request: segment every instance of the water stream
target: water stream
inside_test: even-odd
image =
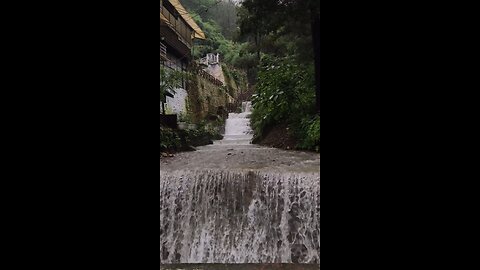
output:
[[[291,170],[280,170],[273,166],[268,166],[257,169],[253,166],[248,167],[232,165],[249,155],[264,157],[259,151],[277,153],[273,158],[280,160],[292,160],[291,152],[270,149],[256,148],[250,144],[252,133],[249,125],[250,103],[244,103],[242,113],[230,113],[226,123],[224,139],[216,142],[202,150],[184,155],[184,163],[179,159],[176,166],[170,165],[171,170],[160,171],[160,255],[162,263],[320,263],[320,173],[316,173]],[[198,162],[206,166],[191,166],[177,164],[188,164]],[[299,153],[295,160],[305,160],[312,162]],[[208,159],[218,160],[217,164],[202,162]],[[235,151],[243,153],[236,156],[230,155]]]
[[[225,124],[225,132],[223,140],[215,141],[214,144],[219,145],[246,145],[250,144],[253,137],[253,132],[250,126],[251,102],[242,102],[242,113],[229,113],[228,117]]]

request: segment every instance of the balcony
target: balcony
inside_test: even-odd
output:
[[[193,41],[192,40],[192,35],[193,31],[179,15],[176,16],[169,11],[164,7],[160,8],[160,13],[165,17],[167,21],[166,25],[177,34],[179,40],[183,43],[190,49],[192,46]]]

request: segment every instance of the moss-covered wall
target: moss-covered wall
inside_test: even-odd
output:
[[[228,106],[228,104],[234,103],[235,99],[231,95],[227,93],[225,87],[215,85],[208,80],[200,76],[193,76],[189,84],[187,102],[187,107],[191,121],[197,123],[205,119],[211,115],[217,115],[221,106],[225,110]]]
[[[223,72],[225,79],[225,86],[220,86],[216,85],[207,79],[199,75],[192,75],[188,83],[187,90],[188,94],[186,102],[189,120],[194,123],[198,123],[204,120],[210,116],[214,116],[220,113],[219,108],[223,108],[223,113],[236,107],[242,100],[238,99],[247,88],[246,82],[247,82],[245,73],[231,68],[225,65],[222,65]]]
[[[227,91],[236,101],[241,95],[243,93],[247,90],[247,80],[246,73],[242,71],[233,68],[225,64],[222,64],[222,68],[225,80]]]

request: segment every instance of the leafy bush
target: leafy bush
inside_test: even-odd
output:
[[[210,144],[212,140],[219,140],[223,138],[219,133],[217,129],[212,128],[208,127],[204,126],[206,127],[200,127],[196,129],[187,130],[183,130],[181,133],[181,137],[184,138],[184,141],[186,145],[198,146]]]
[[[297,138],[299,138],[299,142],[296,148],[311,150],[320,151],[320,116],[317,115],[313,117],[307,117],[302,120],[300,126],[297,130]]]
[[[255,137],[262,137],[264,132],[269,127],[281,123],[285,123],[289,124],[299,122],[307,115],[313,115],[315,104],[314,79],[314,71],[312,66],[303,66],[296,64],[288,58],[276,58],[264,57],[258,75],[257,93],[252,98],[253,107],[252,120],[252,126],[255,132]]]
[[[164,127],[160,127],[160,151],[173,150],[177,151],[181,151],[185,150],[184,148],[190,145],[197,146],[206,145],[212,142],[210,140],[220,140],[224,137],[219,133],[219,130],[217,124],[221,124],[221,121],[216,121],[212,125],[205,122],[201,123],[197,129],[185,130],[175,130],[168,128]]]
[[[160,151],[167,150],[178,149],[181,145],[180,139],[176,132],[169,128],[160,127]]]

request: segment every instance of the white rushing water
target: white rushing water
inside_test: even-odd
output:
[[[226,123],[224,139],[195,152],[183,153],[171,161],[164,163],[165,169],[160,171],[160,256],[162,264],[184,263],[320,263],[320,173],[307,164],[320,162],[311,153],[291,152],[251,145],[252,133],[250,125],[251,103],[246,101],[242,105],[242,113],[230,113]]]
[[[233,171],[204,170],[200,171],[177,171],[160,176],[160,253],[162,263],[320,263],[320,182],[319,175],[312,174],[284,173],[253,171]]]
[[[223,140],[214,142],[214,144],[227,145],[246,145],[250,144],[253,137],[253,133],[250,127],[251,102],[242,102],[242,113],[229,113],[228,117],[225,124],[225,132]]]

